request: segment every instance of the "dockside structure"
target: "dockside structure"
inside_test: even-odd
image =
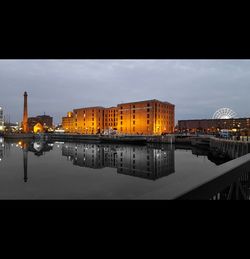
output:
[[[159,135],[163,133],[173,133],[175,121],[175,105],[168,102],[163,102],[154,99],[152,100],[147,100],[138,102],[124,103],[119,104],[115,107],[104,108],[100,106],[96,107],[89,107],[77,109],[67,113],[67,116],[62,118],[62,125],[65,132],[87,134],[98,134],[110,129],[115,130],[121,134],[138,135]]]
[[[178,131],[181,132],[196,132],[215,133],[223,129],[225,129],[235,131],[241,130],[248,132],[250,132],[250,118],[234,118],[230,119],[205,119],[185,120],[179,120],[178,123]]]

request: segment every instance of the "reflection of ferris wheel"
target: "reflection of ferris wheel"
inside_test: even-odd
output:
[[[214,119],[230,119],[236,117],[237,114],[232,110],[229,108],[222,108],[218,110],[214,113],[213,118]]]

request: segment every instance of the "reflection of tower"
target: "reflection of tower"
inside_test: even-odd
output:
[[[28,147],[27,143],[24,143],[23,146],[23,157],[24,173],[24,182],[27,182],[28,178],[27,172],[28,158]]]
[[[28,106],[27,102],[28,96],[26,91],[24,94],[24,104],[23,119],[23,131],[24,133],[28,133]]]

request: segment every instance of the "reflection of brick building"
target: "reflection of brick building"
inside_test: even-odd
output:
[[[186,131],[193,132],[199,131],[208,132],[215,132],[222,129],[227,129],[231,130],[235,129],[236,130],[240,129],[242,130],[246,129],[250,130],[250,118],[235,118],[231,119],[211,119],[191,120],[179,120],[178,123],[178,130],[182,132]]]
[[[30,132],[33,132],[35,127],[36,126],[40,124],[42,125],[44,131],[46,131],[46,129],[54,127],[53,126],[53,118],[47,115],[39,115],[41,116],[33,117],[28,118],[28,127]]]
[[[68,113],[67,117],[62,117],[62,123],[63,127],[66,132],[78,132],[84,134],[95,134],[111,128],[113,129],[117,129],[119,133],[126,134],[158,135],[162,133],[171,133],[174,131],[175,115],[175,106],[167,102],[163,102],[156,100],[149,100],[145,101],[119,104],[116,107],[107,108],[99,107],[92,107],[79,109],[75,109],[73,112]]]
[[[62,146],[62,155],[68,157],[69,160],[73,161],[73,164],[81,167],[96,168],[94,169],[108,167],[113,168],[117,168],[117,173],[127,175],[154,180],[168,175],[174,173],[175,169],[174,149],[167,147],[163,149],[149,148],[145,146],[127,146],[121,145],[117,146],[111,145],[82,144],[67,143]]]
[[[118,173],[123,174],[144,178],[155,180],[164,176],[174,173],[175,169],[174,164],[174,150],[172,149],[167,150],[155,149],[144,147],[140,147],[136,146],[134,147],[130,147],[120,148],[117,153],[118,153],[117,158],[117,163]]]
[[[75,144],[69,143],[64,145],[63,144],[62,152],[63,156],[69,157],[71,161],[72,160],[74,165],[79,165],[77,166],[84,167],[95,168],[95,169],[104,167],[104,159],[103,154],[104,150],[98,146],[97,145],[89,144]]]

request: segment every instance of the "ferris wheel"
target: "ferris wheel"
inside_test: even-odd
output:
[[[231,109],[229,108],[220,108],[222,109],[218,109],[214,114],[212,118],[213,119],[228,119],[235,118],[237,114]]]

